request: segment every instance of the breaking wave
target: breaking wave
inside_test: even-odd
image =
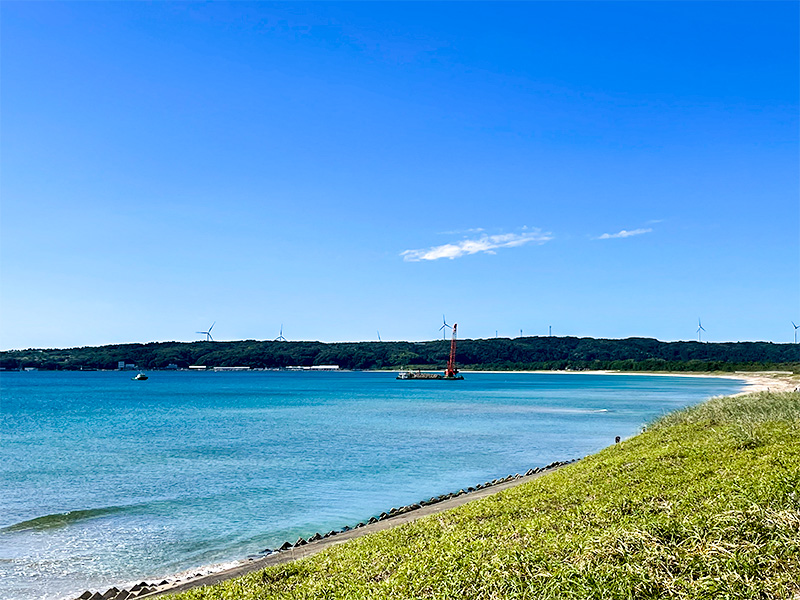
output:
[[[115,506],[81,510],[70,511],[42,516],[20,522],[9,526],[3,527],[0,531],[5,532],[12,532],[28,530],[36,530],[40,531],[68,526],[78,522],[109,515],[133,511],[140,507],[140,505],[130,505],[126,506]]]

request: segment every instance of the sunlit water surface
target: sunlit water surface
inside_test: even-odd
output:
[[[58,373],[34,372],[0,374],[2,450],[0,456],[0,597],[17,600],[70,597],[88,589],[100,589],[237,559],[297,538],[354,524],[389,509],[559,460],[581,457],[612,444],[615,436],[629,437],[660,414],[718,395],[739,392],[744,384],[730,379],[580,374],[467,374],[464,381],[396,381],[394,373],[326,372],[153,372],[147,381],[132,381],[130,372]]]

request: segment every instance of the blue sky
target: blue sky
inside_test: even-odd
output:
[[[435,339],[444,312],[463,337],[538,335],[560,335],[694,339],[699,317],[710,341],[793,340],[792,320],[800,325],[799,67],[798,4],[793,2],[287,3],[3,2],[1,12],[0,348],[51,347],[194,339],[215,321],[215,340],[274,339],[282,325],[289,340],[391,340]]]

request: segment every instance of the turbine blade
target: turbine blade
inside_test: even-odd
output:
[[[215,322],[214,322],[211,327],[210,327],[208,331],[210,332],[213,328],[215,324]]]

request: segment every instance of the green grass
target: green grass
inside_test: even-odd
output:
[[[407,525],[361,538],[304,560],[272,568],[211,587],[200,588],[175,596],[182,599],[344,598],[573,598],[577,599],[702,598],[800,598],[800,394],[760,394],[722,398],[666,416],[642,434],[549,475],[485,499]]]

